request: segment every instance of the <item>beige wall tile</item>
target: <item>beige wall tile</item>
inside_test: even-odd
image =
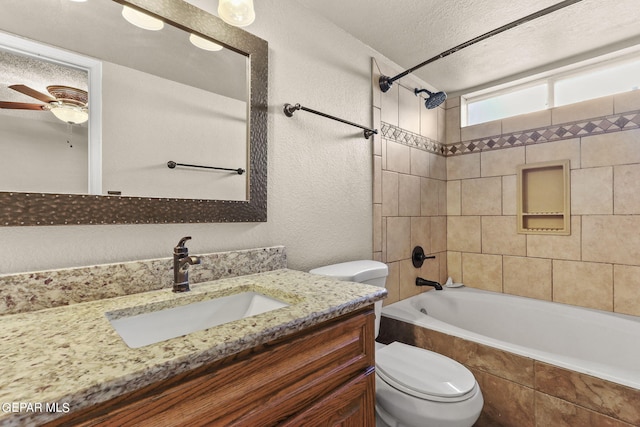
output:
[[[479,385],[484,394],[486,393],[485,403],[481,414],[475,426],[480,427],[499,426],[536,427],[534,415],[535,409],[534,401],[535,402],[534,390],[511,381],[483,372],[480,377]]]
[[[640,90],[634,90],[630,92],[621,93],[614,96],[614,113],[618,114],[631,111],[640,110]]]
[[[438,202],[439,204],[439,187],[441,181],[428,178],[420,178],[421,182],[421,207],[420,214],[423,216],[434,216],[438,215],[439,209]]]
[[[633,266],[614,265],[614,311],[617,312],[636,316],[640,316],[640,267]]]
[[[454,282],[462,282],[462,253],[447,250],[447,270],[448,276],[452,277]]]
[[[410,218],[406,217],[389,217],[387,220],[387,261],[390,262],[411,258],[411,250],[410,246],[411,240],[411,225]]]
[[[403,174],[399,174],[399,216],[419,216],[421,207],[421,177]]]
[[[492,177],[488,178],[479,178],[462,180],[461,185],[461,211],[462,215],[500,215],[502,212],[502,181],[501,177]]]
[[[420,98],[415,96],[414,91],[399,85],[399,127],[403,129],[407,130],[416,134],[420,134],[420,106],[421,108]]]
[[[551,110],[544,110],[502,119],[502,133],[505,134],[517,132],[550,126],[551,124]]]
[[[516,184],[517,182],[516,175],[512,175],[508,176],[502,176],[502,215],[517,215],[517,199]]]
[[[400,300],[405,299],[416,295],[421,293],[426,290],[421,287],[415,286],[415,280],[418,275],[418,270],[413,266],[412,261],[409,259],[400,262],[400,283],[399,287],[400,293]]]
[[[461,215],[461,182],[459,179],[454,181],[447,181],[447,215]]]
[[[386,287],[388,294],[386,299],[384,300],[383,305],[387,305],[391,304],[400,300],[400,262],[392,262],[387,264],[388,268],[388,274],[386,282]]]
[[[389,170],[408,174],[411,172],[410,165],[410,147],[398,143],[387,141],[386,148],[387,148],[386,155],[386,169]]]
[[[423,177],[430,177],[429,173],[430,159],[431,154],[423,150],[412,148],[410,150],[410,174]]]
[[[468,154],[449,157],[446,159],[447,179],[451,180],[480,177],[480,153],[471,153],[473,154]]]
[[[580,168],[580,141],[579,137],[574,139],[544,143],[526,146],[526,163],[532,163],[570,159],[570,167],[573,169]]]
[[[613,114],[613,96],[606,96],[599,98],[585,101],[551,109],[552,119],[552,124],[561,124],[585,119],[586,118],[595,118]]]
[[[606,262],[630,265],[640,265],[640,234],[636,231],[640,229],[640,216],[615,215],[611,216],[590,215],[582,217],[582,257],[583,261]]]
[[[486,177],[509,175],[513,175],[517,173],[516,166],[525,163],[525,147],[515,147],[506,149],[481,152],[481,176]]]
[[[500,120],[493,121],[470,126],[463,127],[461,130],[461,140],[465,141],[499,135],[502,133],[501,122]]]
[[[397,126],[399,125],[399,85],[392,85],[391,89],[385,93],[381,93],[381,120],[392,125]]]
[[[502,256],[498,255],[479,254],[471,253],[462,253],[462,279],[464,284],[471,287],[498,292],[503,292],[502,279]]]
[[[519,257],[505,256],[503,259],[503,284],[505,293],[544,300],[552,300],[552,264],[551,259]]]
[[[381,258],[381,262],[387,262],[387,218],[383,216],[382,221],[382,245]]]
[[[446,139],[446,110],[441,106],[436,109],[437,113],[437,122],[438,130],[436,140],[441,143],[445,143]]]
[[[438,142],[438,112],[442,108],[428,109],[424,105],[422,99],[414,96],[414,98],[419,99],[420,125],[420,135],[431,139]]]
[[[436,179],[447,180],[447,161],[446,157],[439,155],[431,153],[430,156],[430,177]]]
[[[522,256],[526,255],[526,235],[517,233],[516,220],[516,216],[483,216],[481,219],[481,230],[482,253],[506,255],[518,255]]]
[[[374,155],[373,158],[373,203],[382,203],[382,160],[381,156]]]
[[[446,181],[442,180],[437,180],[438,196],[438,215],[445,216],[447,211],[447,192]]]
[[[481,222],[479,216],[455,216],[447,218],[447,250],[466,252],[481,252]]]
[[[397,216],[399,211],[399,174],[394,172],[384,171],[383,169],[382,174],[382,216]]]
[[[382,252],[382,204],[373,204],[373,252]]]
[[[613,311],[613,268],[612,264],[553,260],[553,301],[569,304],[609,311]]]
[[[432,253],[431,244],[431,218],[427,217],[415,217],[411,219],[411,247],[412,249],[417,246],[421,246],[427,254]]]
[[[430,217],[431,223],[431,252],[436,253],[443,252],[447,250],[447,216],[438,216],[436,217]]]
[[[445,143],[450,144],[458,142],[461,142],[460,114],[460,108],[461,107],[457,106],[452,108],[447,108],[445,118]]]
[[[637,149],[637,141],[640,140],[640,129],[608,133],[581,138],[581,159],[583,168],[590,167],[605,166],[640,163],[640,150]]]
[[[446,109],[448,109],[461,106],[460,105],[460,97],[458,96],[454,97],[447,97],[447,99],[444,105]]]
[[[640,191],[637,190],[640,183],[640,165],[635,164],[633,165],[622,165],[614,167],[614,214],[640,214]]]
[[[571,213],[575,215],[584,214],[609,214],[613,213],[613,170],[610,166],[597,168],[577,169],[571,171]]]
[[[527,235],[527,256],[532,257],[551,258],[558,259],[577,260],[581,259],[581,216],[573,216],[571,219],[571,235],[567,236],[541,235]]]

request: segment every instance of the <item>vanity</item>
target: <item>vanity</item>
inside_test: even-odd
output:
[[[293,270],[277,270],[193,284],[191,292],[176,294],[169,288],[22,313],[1,316],[3,364],[0,368],[0,400],[5,406],[0,414],[0,425],[249,425],[333,425],[340,422],[374,426],[374,322],[373,303],[386,295],[385,289],[359,284],[348,284]],[[135,314],[153,307],[168,307],[237,294],[243,292],[256,292],[285,302],[288,306],[137,348],[130,348],[111,325],[106,313],[130,311]]]

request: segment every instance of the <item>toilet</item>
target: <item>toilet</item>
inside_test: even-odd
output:
[[[376,374],[376,427],[471,427],[479,417],[484,402],[481,391],[472,373],[460,363],[437,353],[398,342],[387,344],[375,343]],[[355,282],[384,287],[388,273],[388,268],[384,263],[366,260],[341,263],[313,269],[309,273],[327,276],[337,280]],[[375,335],[378,336],[382,306],[382,300],[375,303]]]

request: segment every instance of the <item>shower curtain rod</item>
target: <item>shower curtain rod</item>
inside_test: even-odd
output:
[[[512,28],[516,27],[522,24],[569,6],[583,0],[566,0],[538,11],[486,33],[441,53],[393,77],[381,75],[379,79],[379,85],[382,92],[387,92],[395,81],[434,61],[445,57],[474,44]]]
[[[283,110],[287,117],[292,117],[295,111],[300,110],[306,111],[327,118],[334,120],[356,127],[360,128],[364,130],[364,138],[369,139],[373,135],[378,133],[378,129],[371,129],[349,121],[302,106],[299,104],[291,105],[293,104],[285,103]]]

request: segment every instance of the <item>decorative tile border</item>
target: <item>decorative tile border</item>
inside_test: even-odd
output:
[[[396,126],[383,122],[381,122],[381,128],[382,138],[394,141],[394,142],[436,154],[445,155],[446,145],[440,143],[431,139],[411,132]]]
[[[387,123],[382,123],[382,137],[389,140],[443,156],[452,156],[513,147],[530,145],[569,139],[580,137],[640,128],[640,110],[586,120],[583,120],[507,134],[497,135],[446,145]]]

